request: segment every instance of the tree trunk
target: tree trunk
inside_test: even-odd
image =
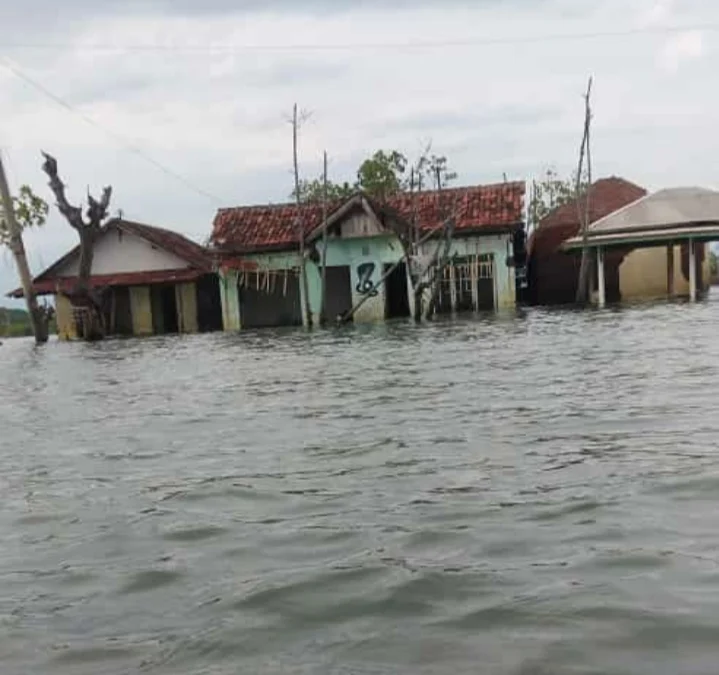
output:
[[[15,216],[14,207],[1,158],[0,159],[0,194],[3,210],[10,236],[10,248],[14,256],[18,270],[28,311],[30,318],[36,343],[40,344],[48,342],[48,332],[47,317],[39,307],[33,286],[33,282],[28,263],[21,230]]]
[[[65,187],[58,174],[57,161],[50,155],[43,153],[45,159],[43,169],[50,179],[50,186],[56,198],[59,211],[78,234],[80,241],[80,262],[77,282],[72,292],[66,294],[78,319],[78,332],[85,340],[98,340],[104,337],[105,329],[102,317],[102,306],[98,295],[91,287],[90,281],[94,254],[94,245],[108,211],[112,190],[109,186],[104,188],[102,198],[98,201],[88,194],[87,223],[83,220],[82,210],[68,202],[65,193]]]

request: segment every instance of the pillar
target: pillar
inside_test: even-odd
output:
[[[241,324],[239,300],[238,278],[238,274],[235,270],[220,271],[219,280],[223,320],[223,330],[228,331],[236,331],[240,330]]]
[[[175,285],[178,327],[180,333],[194,333],[198,332],[197,294],[195,282],[190,282]]]
[[[688,241],[689,263],[689,289],[690,299],[693,303],[696,299],[697,286],[696,281],[696,253],[694,240],[690,238]]]
[[[669,298],[674,297],[675,291],[675,283],[674,260],[674,246],[671,242],[667,247],[667,293]]]
[[[137,336],[142,335],[153,335],[153,330],[152,311],[150,289],[148,286],[132,286],[130,289],[130,300],[133,330],[133,334]]]
[[[604,260],[604,249],[599,245],[596,249],[596,254],[598,290],[598,306],[601,308],[605,307],[606,303],[605,275]]]
[[[65,295],[58,293],[55,297],[56,323],[58,338],[62,340],[69,340],[77,338],[77,333],[73,309],[71,302]]]

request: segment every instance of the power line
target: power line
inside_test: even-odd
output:
[[[207,44],[203,45],[181,44],[91,44],[0,42],[0,49],[69,50],[79,52],[133,51],[142,52],[243,52],[350,51],[371,50],[408,51],[445,48],[533,44],[549,42],[587,40],[610,38],[622,38],[646,35],[662,35],[698,31],[714,32],[719,31],[719,22],[696,25],[634,28],[614,31],[550,34],[531,36],[509,37],[480,37],[451,40],[410,40],[405,42],[321,44],[298,43],[292,44]]]
[[[227,201],[196,186],[185,177],[159,162],[122,136],[98,124],[95,120],[79,110],[63,99],[23,72],[7,58],[0,56],[0,62],[15,76],[70,112],[82,118],[85,122],[113,139],[125,149],[135,154],[165,174],[181,182],[187,187],[198,194],[220,204]]]

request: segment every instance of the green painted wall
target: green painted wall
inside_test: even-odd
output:
[[[471,256],[492,254],[494,261],[495,297],[495,305],[497,309],[508,309],[516,306],[516,284],[514,267],[508,267],[506,263],[508,257],[512,256],[512,237],[508,234],[501,235],[487,235],[470,237],[453,240],[450,255]],[[437,244],[435,240],[424,245],[422,251],[423,255],[431,255],[435,251]]]
[[[384,265],[397,262],[404,254],[401,244],[394,234],[363,238],[329,239],[327,257],[327,266],[350,266],[353,305],[359,302],[363,296],[359,273],[361,267],[367,274],[365,281],[377,284],[384,272]],[[514,307],[516,301],[514,268],[507,267],[506,262],[512,251],[511,235],[496,235],[453,240],[451,255],[468,256],[492,254],[495,262],[495,301],[498,309]],[[242,314],[237,286],[238,273],[234,271],[220,273],[220,286],[225,330],[239,330],[242,322]],[[260,271],[299,268],[299,256],[297,252],[263,253],[244,256],[243,260],[256,263]],[[321,280],[320,265],[309,261],[306,266],[310,308],[313,324],[318,326],[321,300]],[[355,316],[355,322],[383,321],[385,314],[385,292],[384,285],[377,290],[377,295],[366,301]],[[423,253],[430,256],[436,248],[438,241],[431,241],[424,245]],[[304,289],[300,283],[303,306],[304,308]],[[408,284],[408,294],[411,304],[413,300]],[[316,244],[321,255],[321,241]]]

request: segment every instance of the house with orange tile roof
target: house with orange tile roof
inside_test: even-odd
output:
[[[452,221],[450,260],[439,283],[439,312],[481,311],[515,307],[517,296],[517,264],[521,267],[524,250],[524,182],[510,182],[494,185],[472,186],[411,194],[402,192],[381,202],[361,193],[329,206],[325,222],[320,204],[243,206],[218,210],[209,244],[218,262],[224,326],[226,330],[300,324],[307,322],[302,308],[307,304],[313,325],[319,323],[322,289],[322,256],[326,256],[326,316],[331,319],[347,315],[360,301],[364,301],[352,320],[362,322],[412,316],[414,308],[413,286],[417,268],[432,256],[443,240],[444,222]],[[304,237],[307,299],[301,279],[300,236]]]

